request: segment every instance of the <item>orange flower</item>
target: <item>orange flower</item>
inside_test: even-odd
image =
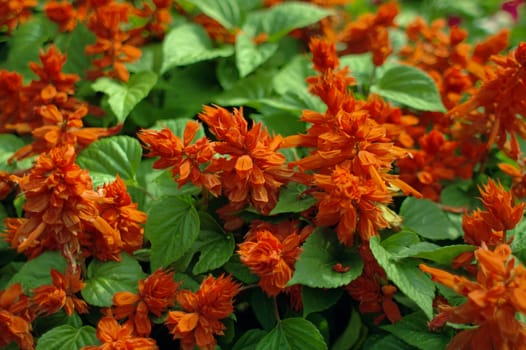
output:
[[[127,43],[130,34],[122,29],[123,24],[128,23],[133,7],[128,3],[124,3],[113,1],[106,1],[102,3],[92,3],[96,6],[93,10],[88,19],[88,28],[96,35],[97,39],[95,44],[87,45],[85,50],[88,55],[98,55],[93,61],[95,68],[87,73],[92,80],[102,76],[107,76],[119,79],[125,82],[129,80],[129,73],[124,63],[135,61],[140,58],[142,52],[138,48]]]
[[[255,274],[260,277],[259,285],[266,294],[270,296],[274,296],[285,290],[287,283],[291,279],[294,269],[294,265],[301,251],[301,236],[295,233],[292,233],[280,239],[267,229],[261,228],[252,231],[250,235],[252,238],[240,244],[238,252],[242,263],[248,267]]]
[[[522,219],[526,203],[521,203],[515,206],[511,193],[504,189],[500,183],[496,183],[490,178],[488,184],[479,189],[482,197],[482,203],[486,210],[477,209],[469,215],[467,213],[463,215],[462,225],[464,232],[464,239],[467,243],[479,246],[484,243],[491,247],[505,242],[506,238],[505,232],[514,228]]]
[[[362,274],[345,287],[345,289],[351,297],[359,302],[359,311],[362,313],[380,313],[373,321],[377,324],[387,317],[390,322],[395,323],[401,319],[401,314],[397,304],[393,300],[393,296],[397,290],[395,286],[387,283],[387,275],[383,269],[376,260],[367,244],[361,244],[359,248],[359,252],[364,262],[364,268]]]
[[[511,250],[508,245],[503,244],[491,251],[484,245],[474,253],[479,264],[476,282],[449,273],[445,271],[420,264],[420,270],[431,274],[433,280],[450,288],[467,298],[466,303],[455,307],[443,305],[438,308],[440,312],[430,324],[432,328],[440,328],[447,322],[463,324],[475,324],[476,328],[462,331],[457,334],[448,345],[447,349],[453,350],[484,349],[523,349],[526,342],[526,325],[514,317],[517,312],[526,313],[526,268],[521,264],[516,264],[515,259],[510,258]]]
[[[400,170],[400,178],[423,194],[423,196],[434,201],[438,201],[440,197],[440,193],[442,189],[441,181],[446,180],[453,180],[458,177],[467,178],[471,178],[472,175],[473,163],[465,157],[458,155],[457,152],[459,147],[458,142],[447,140],[444,134],[436,129],[433,130],[419,139],[418,142],[421,148],[412,152],[412,157],[407,157],[397,161],[397,165]]]
[[[236,40],[236,37],[240,29],[229,30],[222,25],[218,22],[210,17],[201,13],[193,18],[193,21],[202,26],[207,33],[210,38],[215,42],[221,44],[234,44]]]
[[[48,18],[59,25],[60,31],[65,32],[69,32],[74,30],[76,26],[77,22],[77,12],[71,3],[64,1],[60,2],[53,0],[47,2],[44,7],[44,10]]]
[[[124,181],[117,175],[115,181],[98,189],[98,193],[103,197],[98,202],[97,208],[100,216],[111,228],[114,232],[114,236],[109,236],[103,231],[99,231],[91,225],[88,225],[92,234],[87,241],[83,241],[83,247],[94,256],[101,260],[118,260],[121,252],[124,251],[131,254],[142,246],[143,242],[144,230],[143,226],[147,220],[147,215],[138,209],[137,203],[133,203],[131,198],[127,191]]]
[[[354,241],[354,233],[358,232],[361,238],[367,241],[373,236],[377,234],[379,229],[385,228],[390,226],[389,222],[384,218],[382,208],[378,205],[391,203],[391,195],[388,191],[378,187],[374,180],[354,175],[351,170],[351,164],[347,162],[336,166],[330,175],[314,174],[314,183],[321,191],[314,192],[313,196],[318,200],[318,211],[316,217],[316,225],[327,226],[337,225],[336,230],[340,242],[347,246],[351,246]]]
[[[137,294],[129,292],[117,292],[113,297],[114,312],[115,318],[120,319],[128,318],[128,319],[134,327],[136,334],[140,336],[148,336],[151,331],[151,321],[149,317],[150,312],[157,317],[161,317],[164,312],[175,303],[176,297],[176,292],[179,284],[175,283],[173,279],[174,272],[166,272],[159,269],[147,278],[139,281],[138,290]]]
[[[512,178],[512,182],[511,191],[515,198],[522,199],[526,197],[526,177],[525,164],[526,158],[518,158],[518,168],[510,164],[506,163],[502,163],[498,165],[501,170]]]
[[[213,335],[222,335],[225,327],[220,321],[233,313],[233,298],[239,293],[239,284],[232,281],[230,276],[226,277],[222,275],[216,279],[209,275],[201,284],[199,290],[195,293],[183,290],[177,294],[177,301],[184,311],[169,311],[167,320],[164,322],[175,339],[181,339],[181,348],[184,350],[193,350],[195,346],[202,350],[213,350],[217,342]]]
[[[139,139],[145,144],[145,148],[149,151],[147,157],[161,157],[153,165],[154,169],[162,169],[170,167],[174,178],[180,186],[184,185],[190,181],[195,185],[204,187],[215,196],[219,195],[221,190],[221,183],[218,175],[212,173],[201,171],[200,165],[209,163],[215,155],[214,144],[204,137],[191,144],[201,125],[193,121],[189,121],[185,128],[183,140],[176,136],[168,129],[164,129],[160,131],[146,130],[141,130],[138,134]]]
[[[83,251],[81,242],[90,242],[92,235],[86,231],[86,227],[92,227],[115,242],[119,241],[118,233],[100,216],[97,207],[97,202],[101,200],[101,196],[92,190],[92,183],[87,170],[81,169],[75,162],[75,149],[69,145],[52,149],[49,153],[40,155],[30,173],[22,177],[12,177],[13,181],[18,183],[26,198],[24,205],[24,218],[10,218],[6,219],[7,232],[6,239],[18,252],[24,252],[30,259],[37,256],[44,250],[59,250],[68,261],[74,272],[76,268],[76,260],[83,254],[88,257],[91,253],[88,249]]]
[[[31,326],[32,316],[29,310],[30,303],[28,297],[24,295],[20,283],[10,285],[7,289],[0,291],[0,347],[8,346],[10,343],[15,342],[21,350],[30,350],[34,349],[34,342],[31,333]]]
[[[231,203],[223,208],[222,214],[227,214],[241,209],[247,202],[251,204],[266,216],[276,205],[280,189],[294,173],[285,167],[285,156],[277,151],[281,141],[281,136],[271,137],[261,123],[256,123],[249,131],[247,122],[243,114],[243,109],[235,109],[233,114],[221,107],[204,106],[204,110],[198,117],[208,125],[210,131],[217,138],[214,148],[217,153],[227,156],[223,158],[213,158],[206,171],[213,173],[220,173],[223,193]]]
[[[52,285],[48,285],[37,287],[33,291],[32,301],[38,315],[42,314],[47,315],[53,314],[63,308],[67,315],[72,315],[76,311],[79,313],[88,313],[88,307],[85,301],[74,295],[79,292],[84,288],[85,284],[80,278],[80,270],[77,270],[75,273],[68,270],[65,275],[54,269],[51,269]]]
[[[23,84],[23,77],[19,74],[15,72],[9,72],[4,70],[0,70],[0,133],[5,133],[10,132],[9,125],[15,123],[23,108],[21,97],[21,92]]]
[[[0,31],[10,33],[16,28],[18,24],[25,22],[32,14],[32,9],[38,5],[38,1],[34,0],[0,0]]]
[[[97,337],[102,343],[102,345],[83,346],[81,350],[120,350],[124,349],[145,350],[154,350],[158,349],[154,339],[149,338],[139,337],[135,335],[133,326],[129,321],[121,325],[112,317],[106,316],[100,320],[97,326]]]
[[[384,4],[379,7],[376,14],[367,13],[361,16],[354,22],[350,22],[337,37],[337,41],[344,43],[346,48],[340,52],[342,55],[354,53],[359,53],[372,52],[373,56],[373,63],[377,66],[381,66],[392,51],[390,44],[389,37],[388,28],[395,26],[394,19],[397,15],[399,11],[398,6],[395,2],[390,2]]]
[[[520,147],[516,136],[526,138],[526,125],[521,116],[526,115],[526,106],[523,102],[526,89],[526,42],[521,42],[515,51],[510,52],[508,56],[493,56],[492,60],[496,65],[492,67],[487,67],[486,74],[480,87],[467,101],[449,111],[449,114],[457,117],[462,121],[471,124],[469,128],[483,129],[483,134],[487,136],[487,149],[495,144],[512,158],[517,159]],[[481,106],[484,110],[483,114],[475,113]],[[510,135],[509,140],[506,134]]]
[[[164,36],[172,21],[171,8],[172,4],[172,0],[152,0],[154,7],[148,2],[144,1],[141,9],[135,9],[134,14],[146,22],[145,24],[129,31],[130,38],[128,43],[135,46],[142,45],[149,41],[151,39],[163,39]]]

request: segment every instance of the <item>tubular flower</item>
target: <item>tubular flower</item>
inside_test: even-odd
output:
[[[138,48],[127,43],[130,34],[121,28],[122,24],[129,22],[129,17],[132,11],[132,6],[128,3],[122,3],[114,1],[108,1],[94,8],[88,19],[88,28],[96,35],[97,39],[96,43],[91,45],[87,45],[85,50],[88,55],[94,55],[98,56],[93,61],[95,68],[87,73],[89,78],[94,79],[103,76],[109,76],[127,82],[129,78],[129,73],[124,63],[135,61],[140,58],[142,52]]]
[[[193,21],[202,26],[207,33],[210,38],[215,42],[221,44],[233,44],[236,42],[236,38],[239,31],[239,29],[229,30],[212,18],[206,15],[201,13],[194,17]]]
[[[157,317],[161,317],[164,312],[175,303],[177,289],[179,284],[175,283],[173,279],[174,272],[167,272],[159,269],[147,278],[139,281],[138,290],[137,294],[129,292],[118,292],[113,295],[113,312],[116,319],[122,319],[127,318],[134,327],[136,334],[140,336],[146,336],[150,335],[151,329],[151,321],[149,317],[149,313],[153,314]]]
[[[519,158],[518,163],[518,167],[514,167],[513,165],[506,163],[502,163],[498,165],[501,170],[512,178],[512,182],[511,191],[515,198],[521,199],[526,198],[526,177],[525,164],[526,158]]]
[[[397,161],[397,165],[400,170],[400,178],[411,186],[418,190],[426,198],[436,201],[438,200],[442,189],[441,181],[446,180],[453,180],[457,177],[468,178],[472,176],[473,163],[463,156],[457,154],[458,142],[454,141],[448,141],[443,133],[435,129],[418,139],[420,149],[412,152],[412,157],[407,157]]]
[[[359,248],[359,253],[364,262],[364,267],[361,275],[345,287],[345,289],[351,297],[359,302],[359,311],[362,313],[374,313],[379,314],[373,321],[377,324],[387,317],[390,322],[395,323],[401,319],[401,313],[397,305],[392,298],[398,289],[394,285],[388,284],[386,273],[376,260],[367,244],[361,244]]]
[[[129,321],[121,325],[112,317],[106,316],[100,320],[97,326],[97,337],[102,344],[82,347],[81,350],[120,350],[124,349],[145,350],[157,350],[158,348],[154,339],[137,336],[135,335],[133,326]]]
[[[67,315],[71,316],[76,311],[79,313],[88,313],[88,307],[85,301],[77,297],[75,294],[80,292],[84,288],[85,284],[80,278],[80,270],[77,270],[75,273],[68,270],[65,275],[54,269],[51,269],[52,285],[47,285],[38,287],[33,290],[33,294],[32,301],[38,315],[48,315],[53,314],[63,308]]]
[[[9,72],[5,70],[0,70],[0,133],[5,133],[10,132],[8,126],[16,122],[23,109],[23,105],[21,93],[23,85],[23,78],[18,72]]]
[[[44,10],[48,18],[59,25],[59,30],[63,32],[69,32],[74,30],[76,26],[77,22],[78,11],[76,10],[70,2],[66,1],[59,2],[54,0],[45,3]]]
[[[11,158],[20,160],[29,156],[46,152],[59,145],[70,144],[82,148],[103,136],[107,136],[119,131],[120,126],[108,129],[104,128],[83,128],[82,120],[88,112],[88,106],[74,98],[75,83],[80,79],[79,75],[62,73],[62,69],[66,61],[66,56],[60,53],[56,47],[52,46],[46,51],[40,51],[40,57],[41,65],[31,61],[30,66],[39,79],[34,80],[27,86],[21,86],[14,76],[0,75],[0,79],[5,78],[6,84],[10,92],[14,88],[22,89],[19,93],[14,92],[9,94],[13,101],[6,103],[7,110],[11,115],[9,122],[5,125],[6,130],[23,134],[29,133],[33,135],[34,141],[18,150]]]
[[[255,275],[260,276],[259,285],[266,294],[270,296],[274,296],[285,290],[287,283],[291,279],[294,269],[294,265],[301,251],[300,245],[302,237],[296,233],[292,233],[280,239],[267,229],[261,228],[252,231],[250,235],[252,238],[240,244],[238,251],[242,263],[248,267]]]
[[[75,162],[75,150],[71,145],[52,149],[48,154],[40,155],[30,173],[22,177],[12,177],[13,181],[17,182],[27,198],[23,208],[25,213],[24,218],[10,218],[6,219],[7,232],[6,239],[18,252],[24,252],[30,259],[37,256],[44,250],[60,250],[75,271],[76,260],[83,254],[90,255],[89,251],[82,251],[81,241],[89,241],[85,228],[89,225],[117,242],[119,237],[115,231],[98,213],[97,202],[101,200],[99,195],[92,190],[92,183],[87,170],[82,170]]]
[[[172,0],[152,0],[154,7],[152,8],[151,4],[145,1],[142,4],[142,8],[135,10],[135,15],[147,22],[144,25],[133,29],[129,32],[130,37],[129,44],[133,44],[135,46],[144,44],[149,38],[161,39],[164,37],[169,25],[172,21],[171,10]]]
[[[389,227],[389,222],[384,218],[382,209],[379,204],[389,204],[392,199],[389,192],[378,187],[374,180],[356,176],[351,172],[350,163],[344,163],[336,166],[330,175],[314,174],[314,185],[324,191],[314,192],[313,196],[318,200],[318,212],[315,219],[317,224],[323,226],[337,225],[336,230],[340,242],[347,246],[351,246],[354,241],[354,233],[358,232],[361,238],[367,241],[378,232],[378,229]]]
[[[526,268],[521,264],[516,264],[514,258],[510,258],[511,250],[508,245],[503,244],[496,247],[493,252],[484,245],[474,252],[479,266],[475,282],[463,277],[453,275],[445,271],[420,264],[420,269],[425,272],[431,274],[433,280],[450,288],[467,298],[466,303],[456,307],[444,305],[439,306],[439,313],[430,324],[430,328],[440,328],[447,322],[462,324],[476,325],[476,328],[462,331],[457,334],[448,345],[447,349],[451,350],[486,349],[523,349],[526,342],[526,325],[515,317],[517,312],[526,313],[525,293],[526,283]]]
[[[169,311],[165,324],[174,338],[181,340],[181,348],[184,350],[193,350],[195,346],[203,350],[213,350],[217,342],[213,335],[222,335],[225,327],[220,321],[233,313],[233,299],[239,292],[239,284],[233,282],[230,276],[221,275],[220,277],[216,278],[209,276],[201,283],[199,290],[195,293],[186,290],[180,291],[177,295],[177,302],[184,311]]]
[[[10,33],[21,23],[25,22],[32,14],[32,9],[38,5],[38,1],[34,0],[0,0],[0,32],[5,32]]]
[[[390,44],[389,37],[388,28],[395,27],[394,20],[399,11],[398,6],[395,2],[390,2],[380,6],[376,14],[365,14],[361,16],[354,22],[349,23],[337,37],[337,41],[344,43],[346,47],[339,53],[344,54],[372,52],[373,56],[373,62],[377,67],[383,64],[392,51]]]
[[[487,135],[487,149],[495,144],[512,158],[517,159],[519,151],[517,136],[526,138],[526,125],[523,119],[526,114],[525,94],[526,88],[526,42],[521,42],[516,49],[507,56],[491,56],[495,66],[486,68],[486,74],[479,89],[465,102],[449,111],[450,115],[456,116],[460,120],[470,124],[470,128],[483,129],[483,135]],[[483,114],[473,112],[481,106],[484,110]],[[509,141],[506,134],[510,135]]]
[[[513,204],[512,194],[504,189],[500,183],[496,183],[490,179],[488,184],[479,189],[482,197],[482,204],[486,210],[477,209],[469,215],[467,213],[463,215],[462,225],[464,232],[464,239],[467,243],[478,246],[484,243],[488,246],[492,247],[505,242],[506,236],[506,230],[512,230],[522,219],[526,203],[521,203],[515,206]]]
[[[30,304],[29,297],[24,295],[20,283],[10,285],[7,289],[0,291],[0,347],[8,346],[10,343],[15,342],[21,350],[30,350],[34,349],[34,341],[31,332],[31,325],[32,317],[29,310]]]
[[[214,149],[217,153],[227,156],[222,158],[213,158],[206,171],[213,173],[220,173],[223,194],[232,202],[224,208],[223,214],[227,214],[230,208],[234,211],[241,209],[246,203],[250,203],[262,213],[267,215],[276,205],[280,189],[292,177],[293,172],[285,167],[285,156],[277,151],[281,142],[281,137],[271,137],[261,123],[255,124],[249,131],[247,122],[244,117],[242,109],[235,109],[233,114],[221,107],[204,106],[204,110],[198,117],[207,124],[211,132],[217,139]]]
[[[100,216],[113,230],[116,236],[108,236],[103,231],[99,231],[91,225],[88,229],[92,234],[87,241],[82,241],[84,248],[100,260],[117,260],[121,252],[124,251],[131,254],[142,246],[143,242],[144,230],[143,226],[147,220],[147,215],[138,209],[137,203],[133,203],[131,198],[126,189],[126,185],[118,174],[114,183],[106,184],[97,190],[101,198],[97,207]]]
[[[168,129],[164,129],[160,131],[146,130],[141,130],[138,135],[139,139],[145,144],[145,148],[149,151],[147,157],[161,157],[153,165],[154,169],[160,169],[171,168],[172,176],[180,186],[190,182],[197,186],[203,187],[216,196],[220,194],[221,190],[221,183],[218,175],[210,172],[202,171],[200,166],[207,164],[211,161],[215,154],[214,144],[204,137],[191,144],[200,127],[199,123],[193,121],[189,121],[186,126],[182,140]]]

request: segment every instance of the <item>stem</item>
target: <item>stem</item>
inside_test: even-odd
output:
[[[280,316],[278,307],[277,303],[277,299],[275,295],[273,298],[274,308],[274,312],[277,322],[279,323],[281,319]]]

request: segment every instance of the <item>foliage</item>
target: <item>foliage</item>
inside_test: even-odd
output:
[[[460,1],[175,0],[55,2],[57,1],[0,1],[0,349],[101,349],[118,348],[165,349],[470,349],[471,343],[509,349],[526,342],[525,305],[526,222],[523,218],[526,194],[526,42],[526,5],[520,1]],[[498,298],[489,295],[498,278]]]

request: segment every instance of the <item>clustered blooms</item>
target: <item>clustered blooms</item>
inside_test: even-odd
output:
[[[526,342],[526,325],[514,315],[526,312],[526,275],[524,266],[511,257],[510,238],[506,234],[522,220],[525,204],[515,204],[514,199],[526,197],[526,159],[519,149],[518,137],[525,138],[526,42],[505,56],[497,55],[508,46],[509,32],[505,29],[473,47],[465,43],[467,32],[458,26],[446,27],[446,20],[437,20],[429,24],[419,17],[405,27],[408,41],[397,53],[403,62],[424,70],[435,80],[446,111],[420,112],[392,105],[372,93],[363,100],[351,92],[355,81],[347,67],[340,68],[340,55],[370,52],[374,66],[382,66],[393,52],[388,30],[397,27],[398,4],[389,2],[379,6],[375,14],[367,13],[352,20],[341,14],[325,18],[315,25],[290,34],[307,41],[316,75],[307,79],[310,91],[327,106],[324,112],[304,110],[300,119],[309,124],[305,133],[284,138],[270,133],[261,123],[249,122],[242,107],[230,110],[217,106],[205,106],[198,116],[210,135],[196,139],[202,124],[190,120],[180,138],[169,130],[141,130],[138,135],[150,157],[158,157],[154,169],[169,169],[179,186],[190,183],[225,201],[217,211],[227,230],[246,232],[236,251],[242,263],[259,278],[258,285],[270,298],[286,292],[293,310],[302,311],[301,286],[288,286],[302,251],[302,244],[317,226],[333,227],[341,244],[347,248],[357,243],[364,266],[363,273],[344,287],[363,313],[374,313],[376,325],[386,319],[394,324],[403,317],[393,297],[398,291],[371,252],[367,241],[384,229],[395,228],[399,221],[389,208],[396,194],[423,196],[438,202],[444,181],[472,178],[474,170],[482,174],[491,148],[495,146],[518,164],[499,164],[501,170],[512,177],[512,194],[492,180],[480,188],[483,208],[463,214],[464,241],[477,249],[455,258],[453,268],[464,267],[477,281],[422,264],[420,268],[435,280],[467,298],[462,306],[441,305],[430,326],[434,331],[449,322],[476,326],[456,333],[447,349],[521,348]],[[0,70],[0,131],[32,136],[33,141],[14,153],[11,161],[37,156],[33,168],[19,174],[0,173],[0,198],[4,198],[15,183],[25,197],[22,217],[5,219],[7,229],[2,235],[11,246],[31,259],[49,250],[59,250],[68,263],[64,273],[51,269],[51,283],[25,293],[20,283],[11,284],[0,293],[0,347],[15,343],[23,350],[34,348],[32,321],[62,311],[68,315],[88,313],[88,305],[79,294],[85,288],[85,259],[119,260],[122,252],[131,254],[143,246],[143,226],[148,218],[133,201],[121,177],[94,190],[90,173],[75,163],[77,152],[99,138],[117,133],[121,128],[85,128],[82,120],[94,108],[74,97],[80,76],[62,72],[66,59],[53,44],[40,53],[40,63],[29,63],[37,78],[26,84],[19,73]],[[174,278],[174,272],[160,268],[138,281],[137,292],[117,291],[97,324],[97,337],[102,345],[85,346],[85,350],[136,349],[158,349],[152,334],[152,317],[159,318],[183,349],[214,349],[226,328],[224,321],[234,313],[234,299],[243,288],[229,275],[205,276],[196,291],[185,290]],[[140,45],[163,38],[171,21],[172,0],[153,0],[139,4],[111,0],[51,1],[44,4],[45,15],[67,33],[82,25],[95,34],[95,42],[85,47],[85,53],[94,57],[87,78],[109,77],[127,82],[130,76],[126,65],[141,58]],[[272,215],[284,187],[292,181],[304,185],[316,204],[300,214],[302,221],[252,222],[248,230],[239,213],[247,209],[262,216]],[[31,0],[0,0],[0,30],[8,35],[30,16],[37,3]],[[240,28],[228,28],[203,13],[191,19],[202,25],[215,44],[234,44]],[[303,146],[308,154],[289,163],[280,149]],[[305,0],[323,7],[346,5],[350,0]],[[342,274],[355,267],[335,264],[332,271]],[[257,45],[269,39],[264,32],[253,40]],[[272,7],[283,0],[265,0],[263,6]]]
[[[173,337],[181,340],[181,348],[184,350],[193,350],[196,346],[204,350],[210,350],[214,349],[217,342],[214,336],[223,334],[225,326],[220,320],[225,319],[233,313],[233,298],[239,293],[240,285],[232,280],[230,276],[221,275],[217,279],[210,276],[204,279],[200,286],[199,290],[195,293],[187,290],[180,291],[177,295],[177,302],[183,311],[170,311],[165,323]]]
[[[312,148],[311,154],[302,159],[289,163],[290,166],[296,166],[305,171],[316,171],[306,183],[314,187],[312,194],[318,201],[318,209],[315,219],[316,223],[323,226],[331,226],[335,225],[339,240],[348,247],[354,243],[354,234],[358,233],[362,239],[367,241],[381,229],[389,227],[390,223],[384,216],[384,211],[392,200],[392,195],[400,189],[407,193],[420,195],[408,185],[389,172],[394,161],[409,154],[401,148],[394,145],[393,140],[389,138],[387,128],[377,122],[371,114],[375,109],[369,105],[377,106],[377,100],[357,100],[346,88],[355,81],[348,75],[348,68],[338,69],[339,63],[334,44],[315,38],[310,43],[314,67],[321,75],[307,79],[312,92],[320,97],[327,106],[327,111],[323,113],[307,110],[301,115],[302,120],[311,123],[306,135],[293,135],[284,139],[282,147],[300,146]]]
[[[374,257],[368,245],[361,244],[359,248],[359,252],[364,262],[364,268],[362,274],[345,287],[345,289],[351,297],[359,302],[359,309],[361,313],[369,313],[380,314],[373,320],[377,324],[387,317],[390,322],[394,323],[398,321],[402,318],[398,305],[394,302],[393,297],[397,290],[396,286],[388,283],[387,275],[384,270],[378,263]]]
[[[136,209],[136,204],[131,203],[124,186],[119,178],[112,184],[106,186],[99,192],[94,191],[88,171],[79,167],[75,162],[76,152],[71,144],[54,148],[50,152],[41,154],[28,174],[22,177],[11,176],[13,180],[19,185],[26,198],[23,208],[25,214],[23,218],[9,218],[5,221],[8,228],[5,239],[14,248],[32,258],[47,250],[58,250],[62,253],[74,270],[77,263],[82,257],[94,256],[102,260],[118,260],[122,251],[132,251],[142,247],[143,225],[147,216]],[[110,190],[114,187],[118,192]]]
[[[142,131],[137,135],[146,145],[146,149],[150,150],[149,156],[158,156],[162,157],[154,164],[155,168],[172,168],[172,175],[181,186],[189,181],[204,188],[214,195],[222,194],[230,201],[218,211],[228,223],[224,225],[230,229],[239,228],[240,222],[231,216],[249,204],[267,216],[277,203],[280,189],[292,178],[293,172],[286,167],[284,155],[278,151],[281,140],[281,136],[271,136],[261,123],[255,123],[250,129],[241,109],[235,109],[232,113],[221,107],[205,106],[199,117],[207,125],[215,140],[211,141],[204,137],[191,144],[199,126],[196,122],[188,122],[182,140],[167,129],[159,131]]]
[[[526,325],[515,317],[517,312],[526,313],[526,288],[526,268],[521,264],[516,264],[515,259],[510,257],[511,253],[510,247],[505,244],[501,244],[492,251],[484,245],[475,252],[475,256],[478,263],[478,270],[475,281],[424,265],[420,265],[421,270],[430,274],[433,280],[450,288],[467,298],[466,302],[459,306],[439,305],[439,314],[429,323],[432,329],[442,328],[446,322],[461,324],[475,325],[477,327],[459,332],[448,345],[447,350],[490,349],[521,349],[526,343]]]

